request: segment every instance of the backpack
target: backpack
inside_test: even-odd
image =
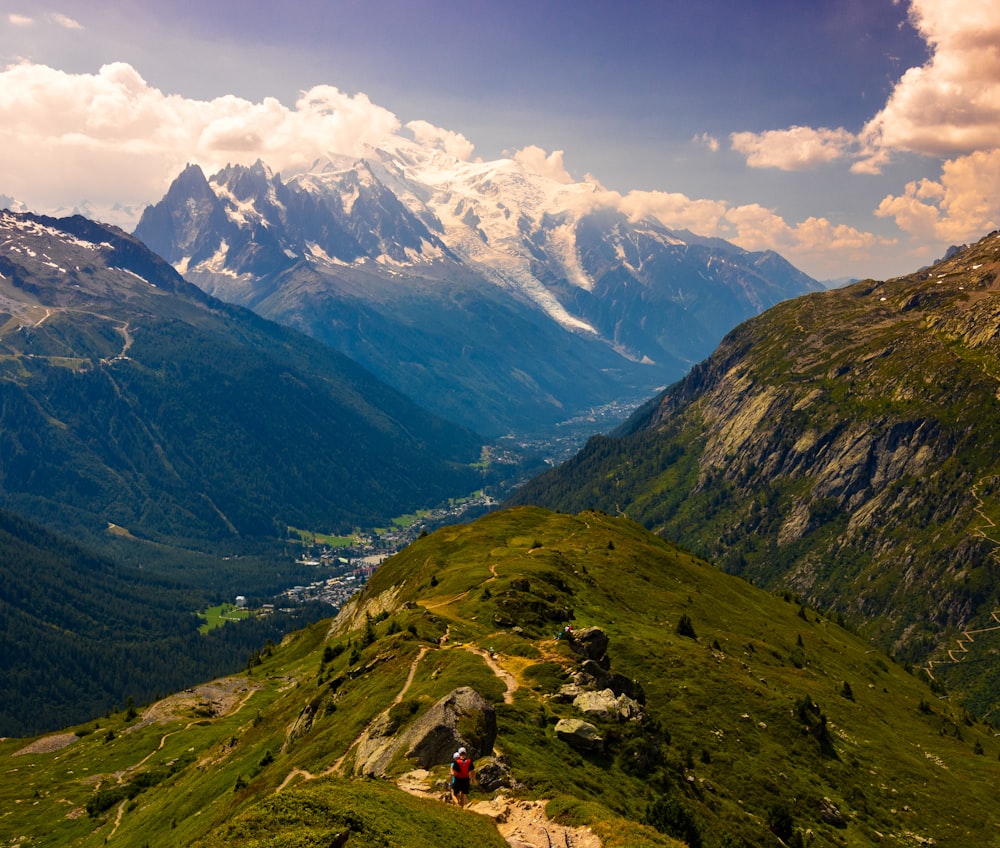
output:
[[[455,776],[459,778],[468,778],[473,768],[473,762],[471,758],[467,757],[455,759],[452,764],[452,771]]]

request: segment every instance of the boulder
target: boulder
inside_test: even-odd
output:
[[[491,753],[497,732],[495,708],[472,688],[463,687],[454,690],[435,704],[409,728],[397,733],[398,725],[390,720],[388,712],[383,713],[371,723],[358,743],[355,758],[355,772],[370,777],[383,777],[388,767],[400,751],[404,751],[406,757],[416,759],[418,766],[427,770],[433,765],[449,763],[454,752],[459,746],[465,746],[474,759]]]
[[[400,748],[406,750],[405,756],[416,760],[419,767],[428,768],[434,765],[450,762],[453,753],[459,746],[465,746],[473,759],[491,754],[497,733],[496,713],[493,706],[471,687],[460,687],[440,700],[415,722],[400,740]]]
[[[510,771],[509,759],[502,755],[487,757],[475,764],[477,781],[480,788],[488,792],[494,792],[500,789],[511,789],[514,783]]]
[[[592,691],[580,693],[573,701],[574,707],[588,717],[600,720],[614,720],[620,722],[642,719],[642,708],[637,702],[625,695],[616,695],[610,687],[598,692]]]
[[[821,820],[828,824],[838,828],[847,828],[847,820],[838,808],[836,804],[828,797],[823,797],[818,803],[819,812]]]
[[[609,661],[607,657],[608,637],[599,627],[588,627],[571,633],[570,640],[570,647],[577,653],[597,663],[601,669],[609,669]]]
[[[554,698],[557,702],[566,703],[570,703],[586,691],[583,686],[576,683],[569,683],[560,687]]]
[[[601,691],[586,691],[579,694],[573,701],[573,706],[587,717],[602,720],[607,720],[614,716],[616,708],[616,698],[611,689],[605,689]]]
[[[604,748],[604,741],[595,726],[585,721],[578,719],[569,719],[563,718],[557,724],[555,730],[557,738],[576,749],[589,752],[601,752]]]

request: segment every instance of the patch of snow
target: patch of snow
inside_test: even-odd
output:
[[[121,267],[112,267],[108,270],[115,270],[120,271],[129,275],[152,287],[156,288],[156,285],[147,279],[135,272],[129,269]]]
[[[335,257],[331,257],[324,249],[314,242],[307,242],[306,246],[312,258],[320,261],[326,264],[332,265],[347,266],[348,263]]]

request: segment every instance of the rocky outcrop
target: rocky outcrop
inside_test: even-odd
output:
[[[471,687],[461,687],[440,700],[409,729],[400,741],[408,758],[415,759],[419,767],[428,768],[432,765],[449,762],[454,751],[461,746],[465,746],[474,760],[491,753],[497,734],[496,712],[493,706]]]
[[[450,762],[453,753],[460,746],[466,747],[474,760],[491,754],[497,734],[496,709],[472,687],[461,687],[453,691],[436,703],[407,729],[401,731],[388,711],[380,715],[367,729],[358,743],[355,756],[355,773],[373,777],[382,777],[393,760],[401,753],[424,769]]]
[[[568,631],[568,638],[569,644],[573,651],[598,664],[599,667],[605,670],[610,667],[610,662],[607,657],[608,637],[599,627],[588,627],[577,631]]]

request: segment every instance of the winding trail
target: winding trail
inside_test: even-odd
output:
[[[511,800],[495,798],[471,803],[467,808],[472,812],[489,817],[495,822],[499,833],[512,848],[541,848],[547,846],[562,848],[603,848],[599,837],[588,828],[575,828],[561,825],[550,820],[545,813],[546,800]],[[385,709],[371,720],[338,760],[318,775],[300,768],[292,769],[275,791],[279,793],[297,779],[310,780],[320,777],[334,775],[342,776],[344,763],[349,755],[366,739],[370,731],[389,710]],[[505,685],[504,703],[512,703],[519,684],[514,675],[506,671],[497,660],[495,652],[485,650],[473,644],[448,645],[449,624],[439,650],[465,650],[477,654]],[[410,794],[429,799],[442,800],[442,794],[426,784],[431,774],[425,770],[419,769],[401,776],[396,782],[398,787]],[[414,681],[420,661],[433,649],[424,644],[411,662],[407,678],[393,700],[393,705],[400,704]],[[443,606],[458,599],[455,598],[432,606]],[[492,579],[496,578],[495,567],[491,567]],[[450,802],[450,797],[444,795],[445,803]]]
[[[417,668],[421,660],[430,649],[429,646],[423,645],[412,662],[405,682],[394,698],[391,706],[373,717],[344,753],[334,764],[322,772],[322,776],[333,774],[342,775],[344,762],[350,753],[369,737],[370,732],[383,718],[393,706],[400,703],[414,680]]]

